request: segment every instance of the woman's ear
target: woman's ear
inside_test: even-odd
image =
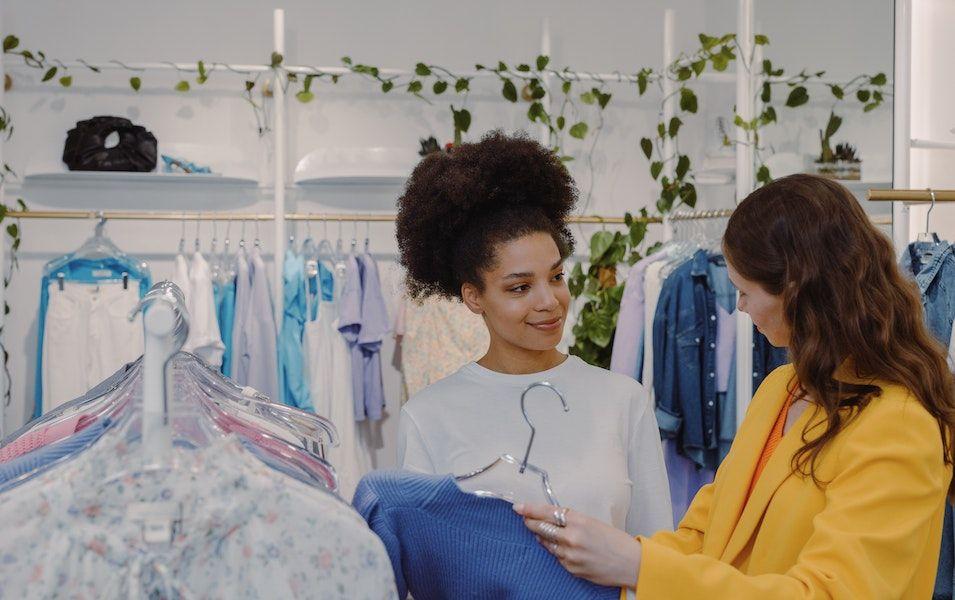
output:
[[[484,312],[481,301],[481,294],[477,287],[471,283],[463,283],[461,289],[461,294],[463,302],[474,314],[483,315]]]

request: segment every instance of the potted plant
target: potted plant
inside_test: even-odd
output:
[[[831,112],[825,130],[819,130],[820,143],[821,149],[819,157],[814,162],[817,174],[836,179],[847,180],[861,180],[861,161],[856,154],[856,150],[851,144],[845,143],[837,144],[834,151],[831,145],[832,136],[838,131],[843,119]]]

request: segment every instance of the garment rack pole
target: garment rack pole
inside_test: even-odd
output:
[[[929,202],[932,202],[932,193],[936,202],[955,202],[955,190],[903,189],[872,189],[868,191],[867,199],[871,201]]]

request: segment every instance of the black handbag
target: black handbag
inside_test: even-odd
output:
[[[155,170],[157,158],[157,141],[154,135],[143,127],[135,125],[128,119],[109,116],[98,116],[87,120],[77,122],[76,126],[68,132],[63,153],[63,161],[71,171],[119,171],[148,172]],[[106,148],[106,139],[113,131],[119,135],[119,143],[111,148]]]

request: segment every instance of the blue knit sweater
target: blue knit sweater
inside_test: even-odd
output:
[[[466,598],[509,599],[619,599],[619,589],[600,586],[572,576],[539,544],[507,501],[480,497],[461,491],[451,476],[424,475],[402,471],[378,471],[365,476],[358,486],[352,503],[384,543],[391,561],[400,598],[404,600],[409,592],[418,600],[437,600]]]

